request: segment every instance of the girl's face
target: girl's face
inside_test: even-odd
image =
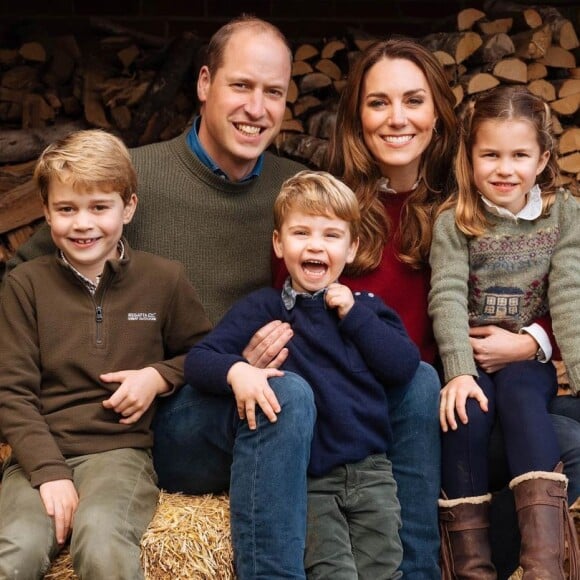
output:
[[[475,185],[481,194],[494,204],[503,207],[516,214],[525,206],[527,194],[534,185],[537,177],[545,168],[550,155],[549,151],[541,152],[536,132],[532,124],[524,120],[486,120],[479,125],[472,149],[472,159]]]
[[[413,185],[418,176],[421,157],[431,141],[437,117],[432,92],[424,74],[418,66],[406,59],[398,59],[384,58],[369,69],[364,78],[361,94],[360,115],[364,142],[379,166],[382,174],[396,182],[404,175],[409,176],[412,181],[409,185]]]

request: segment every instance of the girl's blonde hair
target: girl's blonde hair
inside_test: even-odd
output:
[[[441,210],[454,206],[457,226],[465,234],[471,236],[482,235],[490,226],[483,203],[475,185],[472,154],[478,131],[485,121],[525,121],[533,127],[541,153],[549,152],[550,156],[545,168],[537,178],[537,183],[542,191],[544,212],[548,211],[553,202],[558,187],[559,171],[556,158],[555,143],[552,132],[552,118],[548,103],[522,86],[500,86],[469,102],[462,115],[458,150],[455,161],[455,171],[458,191],[444,205]]]
[[[76,190],[93,190],[98,189],[105,192],[114,192],[119,194],[126,205],[133,194],[137,191],[137,177],[128,150],[120,138],[98,128],[74,132],[48,146],[38,158],[33,177],[39,189],[43,204],[47,206],[50,183],[56,180],[70,185]]]
[[[329,173],[320,171],[303,170],[284,182],[274,204],[274,226],[276,230],[280,231],[285,220],[290,211],[300,211],[310,215],[321,216],[335,216],[349,224],[350,234],[353,241],[359,238],[360,222],[360,212],[357,197],[349,187]]]
[[[432,139],[422,155],[418,185],[406,202],[401,216],[400,237],[397,241],[399,259],[414,268],[420,268],[427,263],[431,242],[434,211],[447,195],[452,186],[449,181],[452,176],[451,168],[456,140],[455,98],[450,88],[442,67],[432,53],[411,39],[398,38],[377,42],[368,47],[358,58],[348,76],[347,82],[341,93],[337,116],[337,122],[329,143],[327,165],[331,173],[340,177],[356,192],[361,210],[362,219],[359,250],[356,259],[347,269],[349,275],[360,275],[377,268],[381,261],[384,247],[389,238],[391,228],[377,186],[382,176],[378,164],[364,143],[360,112],[364,79],[370,68],[384,59],[403,59],[414,63],[423,73],[432,94],[437,120]]]

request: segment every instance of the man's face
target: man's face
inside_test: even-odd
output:
[[[239,181],[251,172],[257,159],[279,132],[284,114],[291,69],[288,49],[282,41],[271,33],[251,28],[238,30],[229,40],[224,51],[222,66],[211,73],[206,67],[202,67],[198,81],[198,96],[202,105],[202,117],[199,133],[200,142],[213,160],[233,181]]]

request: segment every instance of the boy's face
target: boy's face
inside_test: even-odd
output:
[[[77,270],[93,281],[100,275],[107,260],[117,257],[117,246],[122,234],[123,226],[131,221],[137,204],[137,198],[134,193],[126,206],[119,194],[96,190],[88,191],[75,191],[70,184],[63,183],[57,180],[50,183],[47,204],[44,208],[45,216],[50,227],[53,240],[57,247],[63,251],[67,259]]]
[[[273,245],[276,256],[283,259],[292,279],[292,287],[299,292],[314,292],[324,288],[337,280],[346,265],[354,260],[358,246],[358,240],[352,240],[348,223],[332,214],[327,216],[307,214],[297,210],[291,210],[285,218],[280,231],[275,230],[273,236]]]

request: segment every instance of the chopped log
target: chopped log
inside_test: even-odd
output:
[[[297,100],[299,93],[298,87],[296,83],[292,77],[290,81],[287,94],[286,99],[287,102],[292,104],[293,103]]]
[[[461,63],[467,59],[476,52],[482,44],[482,40],[480,35],[474,32],[459,32],[455,33],[434,33],[426,36],[421,41],[424,46],[433,52],[441,50],[451,54],[457,64]]]
[[[306,94],[318,91],[332,85],[332,80],[325,74],[318,72],[314,72],[308,74],[304,76],[300,79],[299,84],[301,94]]]
[[[29,65],[18,65],[9,69],[2,74],[2,87],[33,92],[40,88],[39,70],[37,67]]]
[[[456,64],[454,59],[452,55],[442,50],[437,50],[432,53],[437,59],[441,65],[445,67],[448,66],[453,66]]]
[[[558,117],[552,114],[551,119],[552,131],[555,136],[558,136],[562,134],[564,130],[560,121]]]
[[[139,55],[140,51],[138,47],[134,44],[119,51],[117,55],[125,71],[132,65]]]
[[[576,67],[569,69],[569,77],[575,79],[580,79],[580,67]]]
[[[563,98],[580,92],[580,79],[569,78],[567,79],[552,81],[555,87],[559,98]]]
[[[314,45],[306,43],[299,46],[296,50],[294,54],[294,61],[305,61],[310,59],[319,55],[319,50]]]
[[[46,50],[42,44],[38,42],[29,42],[22,45],[18,51],[20,55],[25,60],[35,62],[42,63],[46,62],[47,58]]]
[[[320,108],[322,101],[318,98],[313,95],[308,94],[298,98],[293,107],[295,117],[301,117],[307,113]]]
[[[550,46],[552,41],[552,35],[550,27],[546,25],[537,28],[530,31],[525,31],[512,35],[511,38],[514,44],[516,56],[525,59],[538,59],[543,57]]]
[[[334,59],[337,53],[346,50],[346,44],[344,41],[335,39],[328,42],[324,45],[321,51],[320,55],[322,59]]]
[[[292,77],[298,76],[302,76],[306,74],[312,73],[314,69],[309,62],[299,60],[292,63],[292,69],[291,73]]]
[[[499,81],[496,77],[488,73],[482,72],[473,73],[464,75],[460,78],[460,82],[468,96],[471,95],[486,91],[498,85]]]
[[[486,16],[484,12],[475,8],[467,8],[460,11],[457,15],[457,31],[463,31],[472,30],[475,23],[481,20]]]
[[[10,165],[0,166],[0,197],[3,192],[8,191],[29,180],[32,176],[33,171],[36,164],[36,159],[30,161],[18,164]]]
[[[580,151],[580,127],[572,127],[563,131],[563,132],[559,138],[558,145],[558,152],[563,155],[577,151]]]
[[[473,54],[470,59],[470,62],[475,63],[493,63],[502,59],[515,53],[515,49],[514,44],[509,36],[505,32],[482,37],[482,44]]]
[[[314,68],[328,77],[333,80],[338,80],[342,78],[343,74],[340,68],[336,63],[329,59],[322,59],[316,63]]]
[[[556,45],[550,45],[547,49],[544,55],[539,61],[549,67],[562,68],[572,68],[576,66],[576,61],[573,53],[570,51]]]
[[[3,193],[0,197],[0,233],[5,233],[20,227],[28,225],[32,221],[43,217],[43,209],[39,194],[34,182],[31,180],[7,192]]]
[[[576,48],[580,45],[574,26],[570,20],[564,18],[560,12],[553,6],[537,6],[536,9],[540,14],[544,24],[548,24],[552,31],[554,41],[562,48],[566,50],[572,50]]]
[[[527,86],[530,92],[540,97],[546,101],[549,102],[556,100],[556,92],[555,88],[553,84],[544,79],[537,79],[530,82]]]
[[[510,17],[506,18],[500,18],[493,20],[482,20],[477,23],[476,28],[484,35],[490,35],[494,34],[503,33],[507,34],[511,31],[513,24],[513,18]]]
[[[96,66],[89,65],[84,75],[83,106],[85,119],[90,126],[106,129],[110,129],[111,126],[107,118],[98,87],[104,81],[106,77],[102,70]]]
[[[283,118],[284,121],[289,120],[293,118],[293,113],[289,106],[286,106]]]
[[[86,124],[82,121],[70,121],[65,123],[61,123],[35,130],[4,130],[0,131],[0,163],[19,163],[29,161],[38,157],[43,150],[51,143],[55,140],[62,138],[74,131],[87,128]]]
[[[41,95],[35,94],[27,94],[24,98],[22,106],[22,129],[36,129],[44,127],[47,121],[54,120],[55,112],[53,109],[44,99]]]
[[[537,61],[527,63],[527,77],[528,81],[532,81],[538,79],[543,79],[548,76],[548,72],[547,68],[544,64]]]
[[[116,127],[124,131],[129,129],[131,127],[132,117],[130,109],[125,105],[121,105],[110,108],[110,113]]]
[[[580,152],[575,152],[568,155],[560,156],[557,161],[559,167],[561,171],[572,174],[576,174],[580,173]]]
[[[484,72],[488,72],[500,80],[508,83],[525,84],[527,81],[527,68],[525,62],[517,58],[506,58],[494,63],[492,63],[483,69]]]
[[[550,107],[559,115],[568,116],[574,115],[578,110],[580,106],[580,93],[576,93],[560,99],[558,99],[550,103]]]

